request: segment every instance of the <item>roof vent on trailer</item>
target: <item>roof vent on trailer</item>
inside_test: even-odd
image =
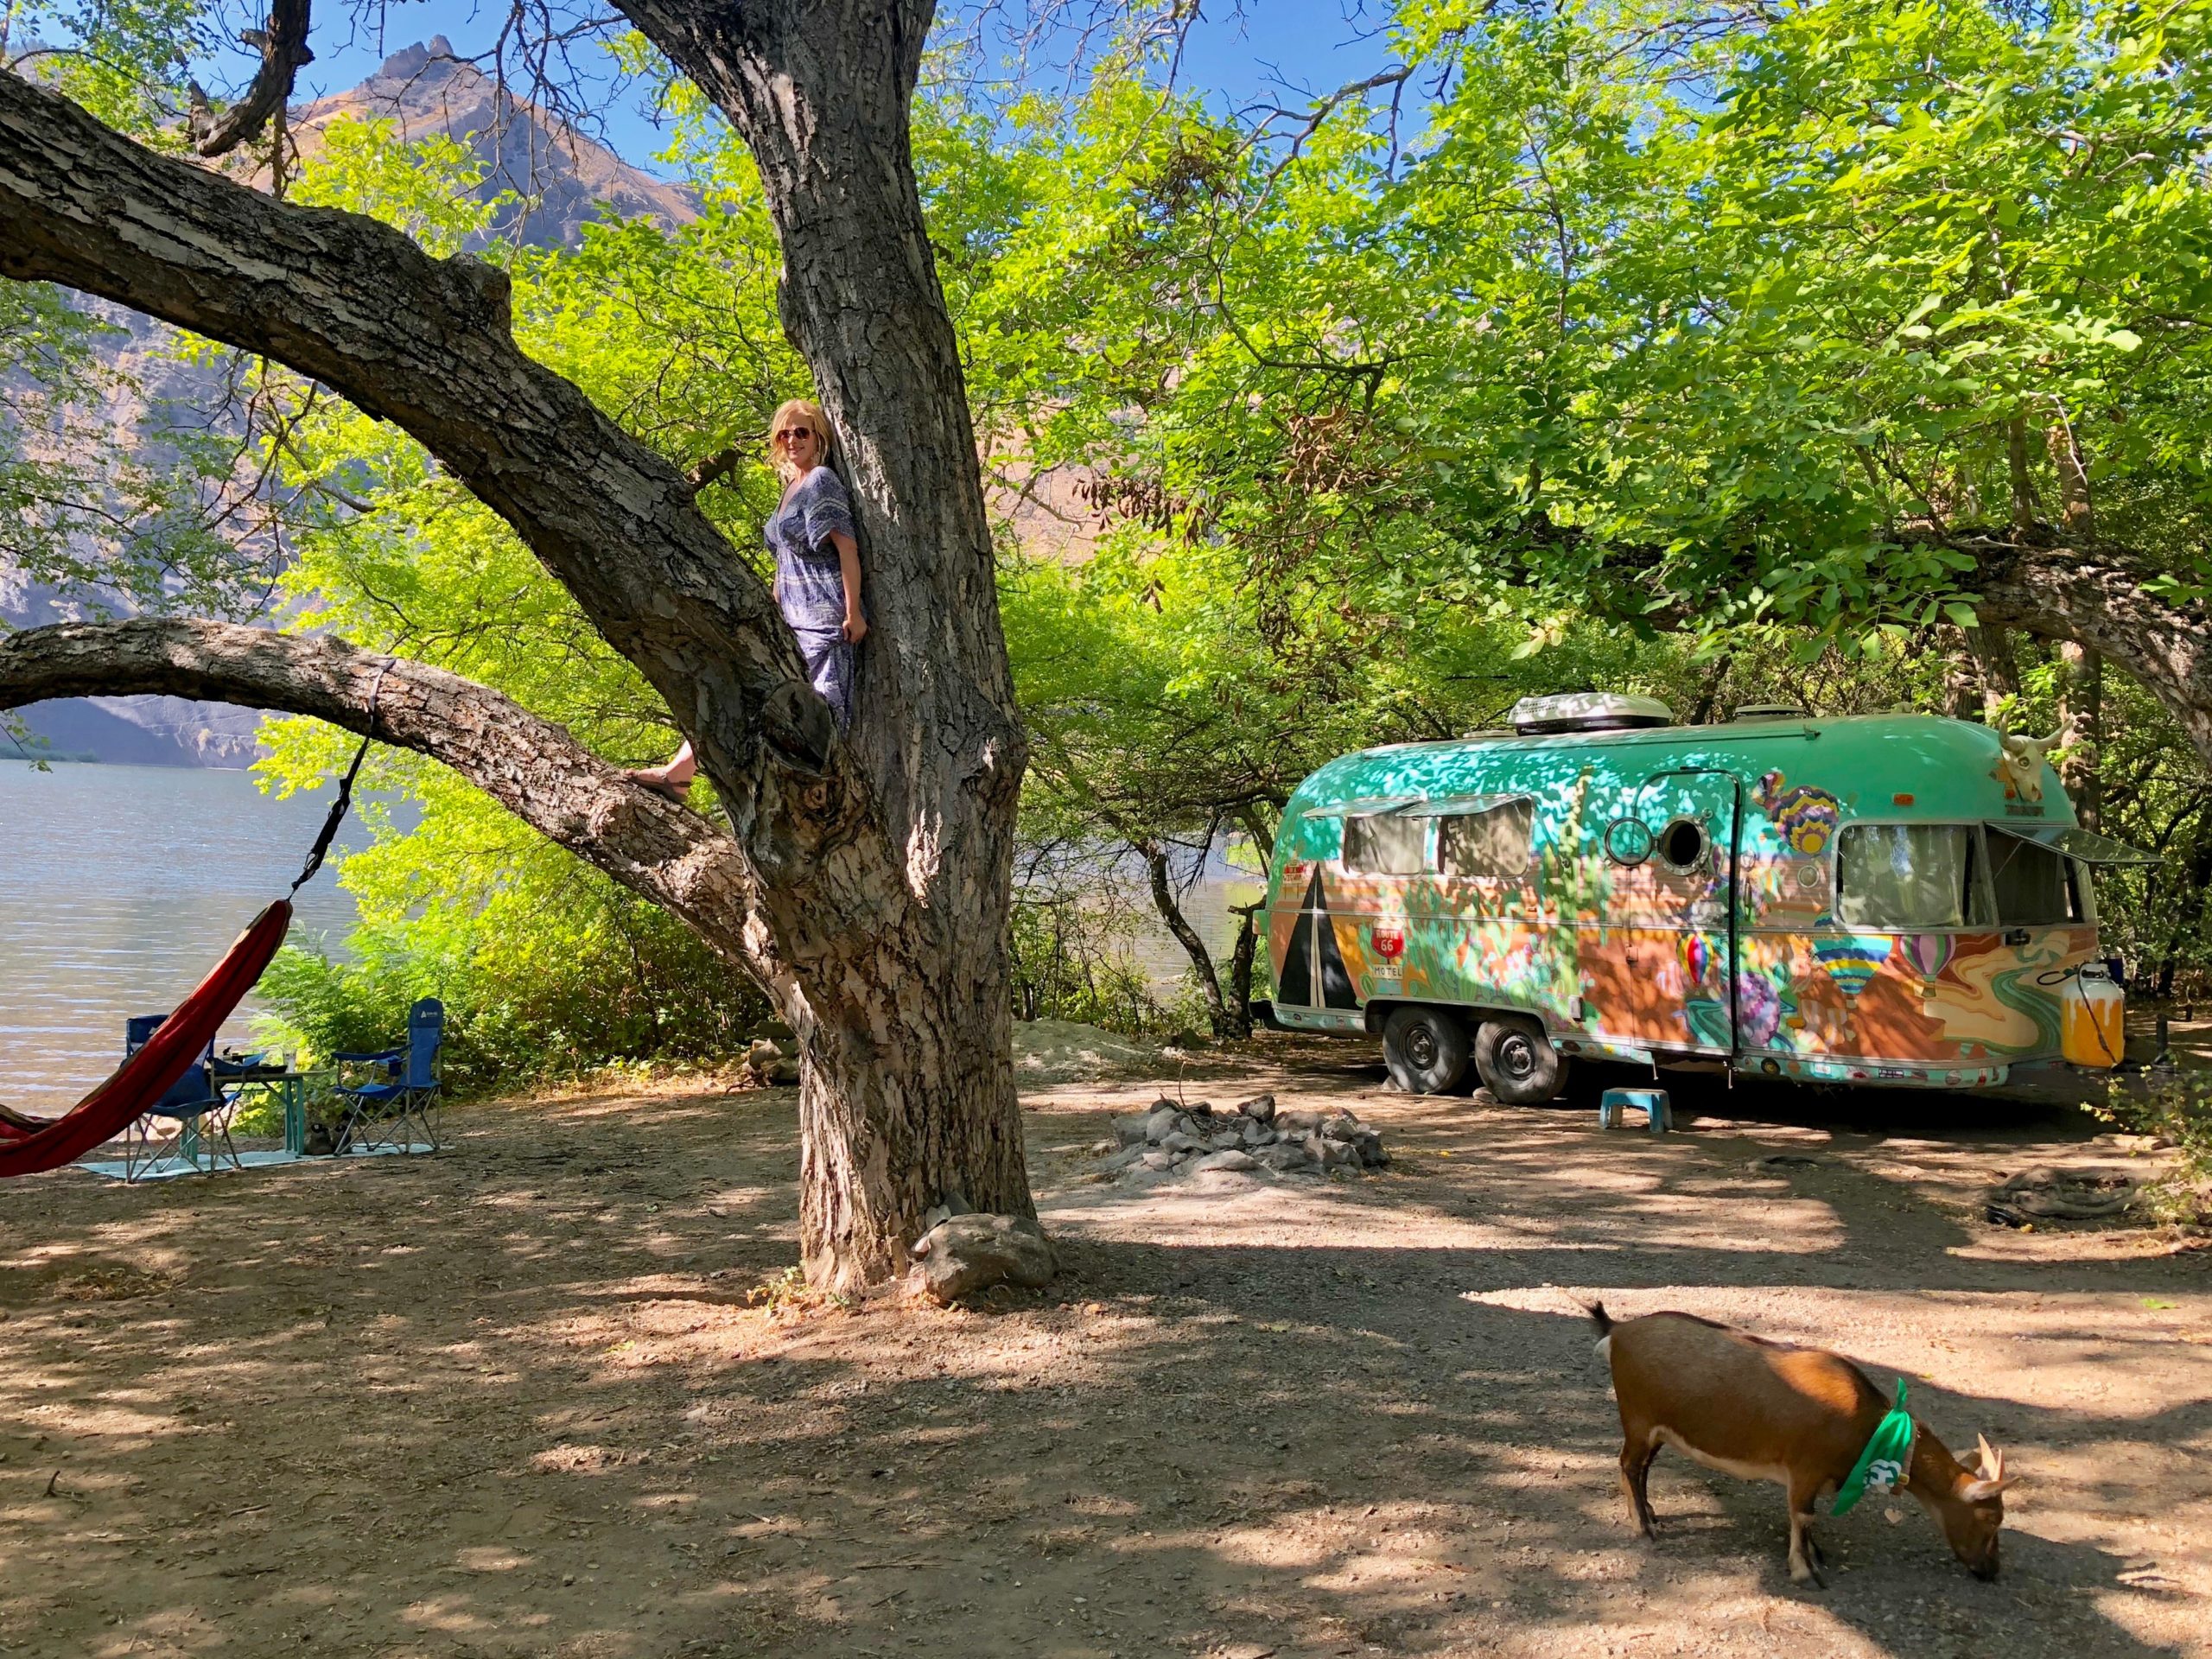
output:
[[[1607,693],[1580,692],[1521,699],[1507,717],[1516,732],[1524,735],[1613,731],[1662,727],[1675,724],[1675,714],[1666,704],[1651,698]]]
[[[1804,707],[1793,703],[1774,702],[1746,704],[1737,707],[1731,718],[1733,722],[1749,721],[1796,720],[1809,718],[1808,712]]]

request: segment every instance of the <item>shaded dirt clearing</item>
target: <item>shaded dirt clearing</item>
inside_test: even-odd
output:
[[[1053,1293],[977,1313],[881,1306],[779,1319],[745,1306],[745,1293],[795,1256],[791,1094],[607,1096],[461,1114],[454,1153],[124,1191],[67,1171],[0,1189],[0,1648],[43,1655],[894,1655],[1668,1653],[2129,1654],[2212,1653],[2212,1301],[2204,1262],[2136,1233],[2014,1234],[1976,1221],[1973,1197],[1994,1172],[2082,1153],[2069,1125],[2000,1128],[2018,1109],[1982,1103],[1677,1090],[1678,1109],[1725,1111],[1672,1140],[1594,1131],[1588,1112],[1501,1110],[1380,1093],[1378,1067],[1255,1065],[1183,1087],[1224,1103],[1268,1086],[1287,1105],[1344,1103],[1385,1128],[1397,1166],[1318,1189],[1224,1178],[1135,1192],[1086,1181],[1107,1117],[1159,1092],[1142,1083],[1039,1091],[1027,1122],[1040,1204],[1071,1271]],[[1915,1378],[1914,1405],[1956,1447],[1986,1431],[2023,1472],[1999,1583],[1971,1580],[1915,1505],[1892,1527],[1875,1503],[1824,1529],[1834,1588],[1800,1594],[1787,1583],[1781,1495],[1662,1459],[1654,1476],[1662,1540],[1635,1542],[1614,1480],[1618,1426],[1573,1297],[1593,1291],[1624,1315],[1669,1305],[1830,1345]],[[1819,1163],[1754,1169],[1775,1151]]]

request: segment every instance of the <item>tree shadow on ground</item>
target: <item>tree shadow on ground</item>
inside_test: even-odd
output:
[[[791,1108],[780,1096],[469,1114],[454,1153],[129,1192],[59,1176],[0,1191],[8,1283],[33,1283],[0,1325],[0,1643],[32,1653],[684,1654],[1014,1654],[1583,1652],[2171,1653],[2204,1589],[2148,1525],[2185,1521],[2182,1549],[2202,1549],[2208,1379],[2177,1389],[2141,1332],[2095,1315],[2113,1289],[2174,1287],[2172,1263],[2082,1261],[2020,1268],[1961,1258],[1961,1223],[1896,1186],[1896,1210],[1869,1209],[1858,1188],[1895,1185],[1849,1166],[1754,1173],[1726,1136],[1564,1141],[1555,1124],[1411,1102],[1380,1106],[1402,1166],[1364,1182],[1132,1192],[1039,1176],[1068,1271],[1051,1293],[976,1312],[734,1306],[792,1259]],[[1773,1333],[1833,1342],[1853,1314],[1877,1313],[1851,1351],[1921,1374],[1915,1403],[1955,1442],[1992,1426],[2050,1483],[2009,1535],[2006,1579],[1971,1580],[1917,1512],[1892,1529],[1871,1505],[1824,1531],[1838,1573],[1825,1595],[1789,1588],[1779,1492],[1661,1464],[1659,1541],[1633,1540],[1613,1477],[1618,1430],[1576,1297],[1708,1312],[1758,1307]],[[2006,1339],[2125,1384],[2100,1407],[2051,1405],[2034,1370],[1942,1353],[1942,1335],[1995,1341],[1974,1322],[2032,1297]],[[2123,1512],[2144,1520],[2145,1548],[2120,1547]],[[1102,1120],[1066,1111],[1075,1143]]]

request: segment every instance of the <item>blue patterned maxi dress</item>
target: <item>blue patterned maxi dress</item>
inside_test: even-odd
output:
[[[817,466],[799,481],[766,525],[765,538],[775,563],[775,594],[782,615],[795,633],[810,683],[830,705],[842,732],[850,726],[855,652],[841,633],[846,607],[841,565],[832,533],[855,534],[849,498],[842,480],[828,466]]]

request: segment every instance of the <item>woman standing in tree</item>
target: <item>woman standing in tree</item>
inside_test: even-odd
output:
[[[861,600],[861,580],[849,497],[843,481],[828,464],[833,447],[830,429],[823,408],[810,400],[792,399],[778,408],[771,426],[770,460],[785,486],[779,506],[766,523],[765,539],[775,562],[774,591],[780,612],[796,636],[810,682],[830,705],[841,732],[850,727],[855,647],[868,632]],[[684,798],[697,768],[688,741],[665,766],[632,772],[635,779],[678,800]]]

